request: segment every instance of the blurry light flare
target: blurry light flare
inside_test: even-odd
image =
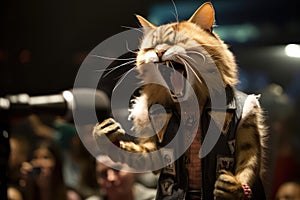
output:
[[[288,44],[287,46],[286,44],[285,50],[285,54],[290,57],[300,58],[300,45],[296,44]]]
[[[10,105],[10,104],[9,100],[4,98],[0,98],[0,108],[3,109],[3,108],[7,110],[9,109]]]
[[[43,96],[31,97],[29,101],[29,105],[36,105],[50,103],[60,103],[64,102],[64,97],[63,99],[62,95],[53,95],[49,96]]]
[[[72,92],[67,90],[65,91],[63,91],[62,95],[67,103],[68,108],[70,109],[74,108],[74,106],[73,102],[74,96]]]
[[[20,94],[19,96],[18,94],[18,99],[20,103],[27,103],[29,99],[29,96],[26,94]]]
[[[28,103],[29,99],[30,98],[28,94],[22,93],[23,94],[13,95],[8,96],[9,101],[12,103],[20,103],[24,104]]]
[[[66,101],[72,101],[73,99],[73,94],[69,91],[64,91],[62,94]]]
[[[246,24],[242,24],[218,26],[215,29],[216,33],[225,41],[233,41],[237,42],[242,43],[255,40],[260,36],[260,31],[257,27],[252,24],[248,23],[244,23]]]

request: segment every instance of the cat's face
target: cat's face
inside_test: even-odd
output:
[[[233,56],[228,50],[226,45],[211,31],[214,20],[214,11],[211,3],[206,3],[200,7],[188,21],[172,23],[163,25],[157,27],[138,15],[137,17],[145,31],[144,37],[141,42],[139,51],[137,55],[137,67],[143,78],[147,78],[147,76],[158,76],[154,73],[149,73],[149,67],[158,68],[157,73],[160,73],[162,78],[166,81],[170,90],[154,88],[149,88],[156,91],[161,90],[169,93],[172,100],[184,99],[191,95],[187,86],[187,81],[191,84],[196,93],[203,97],[208,95],[207,87],[208,81],[213,83],[216,73],[220,72],[222,80],[222,88],[226,85],[233,85],[237,82],[236,75],[236,67]],[[159,67],[162,65],[170,68],[167,73],[162,70],[165,67]],[[154,65],[146,65],[151,63]]]

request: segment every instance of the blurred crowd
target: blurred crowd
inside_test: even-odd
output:
[[[113,162],[110,158],[104,155],[100,155],[96,158],[87,150],[78,133],[72,120],[67,120],[60,116],[31,114],[20,118],[16,117],[10,123],[11,128],[9,142],[11,148],[8,165],[8,188],[7,192],[9,200],[112,200],[116,199],[131,200],[148,200],[155,198],[156,190],[157,176],[151,173],[137,174],[126,172],[127,165]],[[280,86],[273,84],[261,91],[262,95],[261,102],[262,106],[266,111],[268,128],[270,133],[269,171],[269,184],[266,188],[269,198],[278,200],[291,199],[300,200],[300,176],[299,172],[300,164],[297,154],[299,150],[299,138],[295,132],[296,121],[298,118],[296,110],[300,110],[288,98]]]
[[[72,119],[47,113],[40,114],[29,114],[25,116],[14,116],[10,121],[10,129],[9,138],[10,150],[7,173],[8,177],[8,187],[7,194],[9,200],[106,200],[122,199],[127,200],[146,200],[154,199],[156,193],[156,189],[157,176],[151,173],[136,174],[123,171],[129,167],[119,163],[114,165],[112,161],[106,156],[102,155],[97,158],[90,153],[81,139],[76,129]],[[119,168],[113,167],[109,167],[101,163],[108,162]],[[92,133],[92,124],[86,132]]]

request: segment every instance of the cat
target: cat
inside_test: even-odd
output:
[[[159,181],[157,199],[248,199],[252,198],[259,199],[265,199],[264,190],[259,178],[264,174],[263,158],[265,154],[266,142],[266,128],[263,121],[263,112],[259,105],[258,96],[242,94],[235,89],[238,82],[238,72],[235,57],[226,45],[213,30],[215,19],[215,12],[212,4],[208,2],[200,6],[188,20],[157,26],[140,16],[136,16],[144,31],[144,35],[137,53],[136,66],[140,79],[146,80],[154,76],[149,68],[160,64],[165,65],[177,71],[177,75],[169,75],[168,83],[172,89],[155,84],[146,84],[140,90],[140,95],[134,98],[130,114],[137,135],[147,135],[153,132],[153,124],[151,123],[149,109],[152,105],[159,104],[166,108],[170,108],[180,116],[179,104],[189,99],[191,95],[196,94],[199,111],[201,119],[195,133],[195,137],[190,146],[184,155],[185,161],[174,161],[180,164],[174,168],[175,172],[170,180],[162,169]],[[230,124],[234,124],[233,130],[234,140],[224,140],[231,144],[231,152],[234,158],[226,157],[219,157],[219,153],[206,155],[207,159],[199,157],[199,151],[205,135],[205,123],[201,118],[215,119],[212,113],[205,117],[202,113],[204,113],[208,103],[211,99],[212,91],[217,93],[221,90],[226,90],[227,101],[234,101],[242,107],[239,119],[233,122],[238,113],[226,111],[224,125],[219,127],[222,137],[226,138]],[[120,124],[111,118],[99,123],[94,127],[93,134],[97,141],[102,141],[101,137],[106,136],[121,148],[128,151],[142,153],[153,152],[163,146],[170,137],[167,133],[171,123],[176,124],[172,118],[172,114],[168,113],[168,117],[162,129],[152,136],[135,141],[123,141],[122,137],[125,133]],[[216,68],[203,69],[200,63],[194,63],[193,54],[201,58],[201,62],[210,62],[215,64]],[[216,70],[220,74],[221,84],[217,83]],[[192,92],[187,88],[187,84],[184,79],[191,83]],[[238,102],[239,95],[244,97],[242,102]],[[217,166],[206,167],[212,162]],[[232,169],[225,168],[228,165],[232,165]]]

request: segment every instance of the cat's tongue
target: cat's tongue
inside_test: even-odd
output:
[[[176,70],[178,71],[173,70],[175,71],[171,73],[170,77],[170,81],[173,87],[174,93],[177,97],[180,97],[184,95],[185,79],[184,75],[184,71],[182,70]]]

